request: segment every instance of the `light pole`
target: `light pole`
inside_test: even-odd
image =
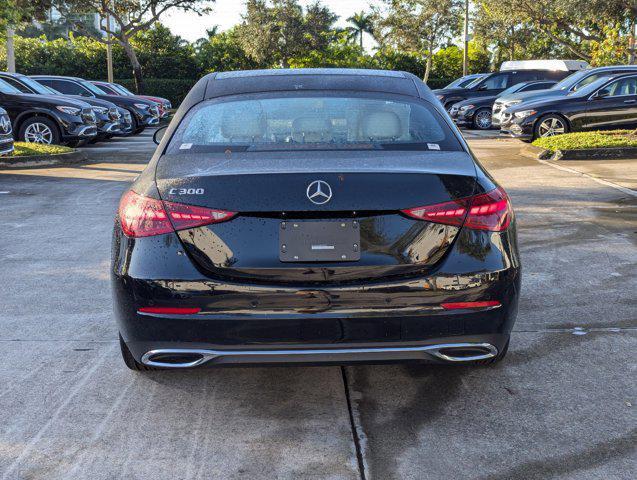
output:
[[[14,28],[11,26],[7,26],[6,32],[7,36],[6,40],[7,54],[7,71],[13,73],[16,71],[15,62],[14,36]]]
[[[463,40],[464,44],[463,57],[463,76],[466,76],[468,73],[468,44],[469,40],[468,36],[469,16],[469,0],[465,0],[464,11],[464,36]]]
[[[107,13],[107,80],[110,84],[114,81],[113,74],[113,68],[112,47],[111,22],[110,13]]]

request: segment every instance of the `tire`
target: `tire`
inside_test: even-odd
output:
[[[149,371],[160,370],[159,368],[147,366],[136,361],[132,354],[126,345],[120,333],[119,337],[119,341],[121,352],[122,357],[125,364],[130,370],[137,371]]]
[[[473,118],[473,128],[480,130],[488,130],[492,128],[492,110],[485,108],[481,108],[476,111]]]
[[[478,360],[470,363],[473,365],[493,365],[502,361],[505,357],[508,351],[510,341],[510,337],[506,343],[502,350],[498,352],[498,353],[495,357],[483,360]]]
[[[61,136],[60,132],[57,124],[52,120],[46,117],[37,116],[29,118],[21,124],[18,133],[18,140],[29,143],[52,144],[60,145]]]
[[[543,138],[561,134],[568,133],[570,130],[568,123],[561,115],[550,114],[544,116],[537,120],[534,129],[533,139],[539,138]]]

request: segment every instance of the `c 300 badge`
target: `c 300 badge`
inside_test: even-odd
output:
[[[203,195],[204,193],[204,188],[172,188],[168,191],[170,195]]]

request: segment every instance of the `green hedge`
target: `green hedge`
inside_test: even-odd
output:
[[[559,150],[566,150],[589,149],[619,147],[637,147],[637,135],[635,131],[631,130],[617,130],[611,131],[577,132],[536,139],[533,143],[533,145],[552,152]]]
[[[178,106],[192,87],[194,86],[198,79],[174,79],[152,78],[144,78],[144,94],[149,95],[154,95],[166,98],[170,100],[174,107]],[[133,79],[115,79],[115,82],[121,84],[133,92],[135,92],[135,85]]]

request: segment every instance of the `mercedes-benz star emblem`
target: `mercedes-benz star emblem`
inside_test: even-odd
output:
[[[0,129],[1,127],[4,132],[4,133],[8,133],[10,131],[11,125],[11,124],[8,118],[7,117],[3,117],[1,118],[0,119]]]
[[[310,183],[307,189],[306,193],[309,200],[315,204],[320,205],[327,203],[332,197],[332,191],[330,185],[326,182],[321,180],[317,180]]]

